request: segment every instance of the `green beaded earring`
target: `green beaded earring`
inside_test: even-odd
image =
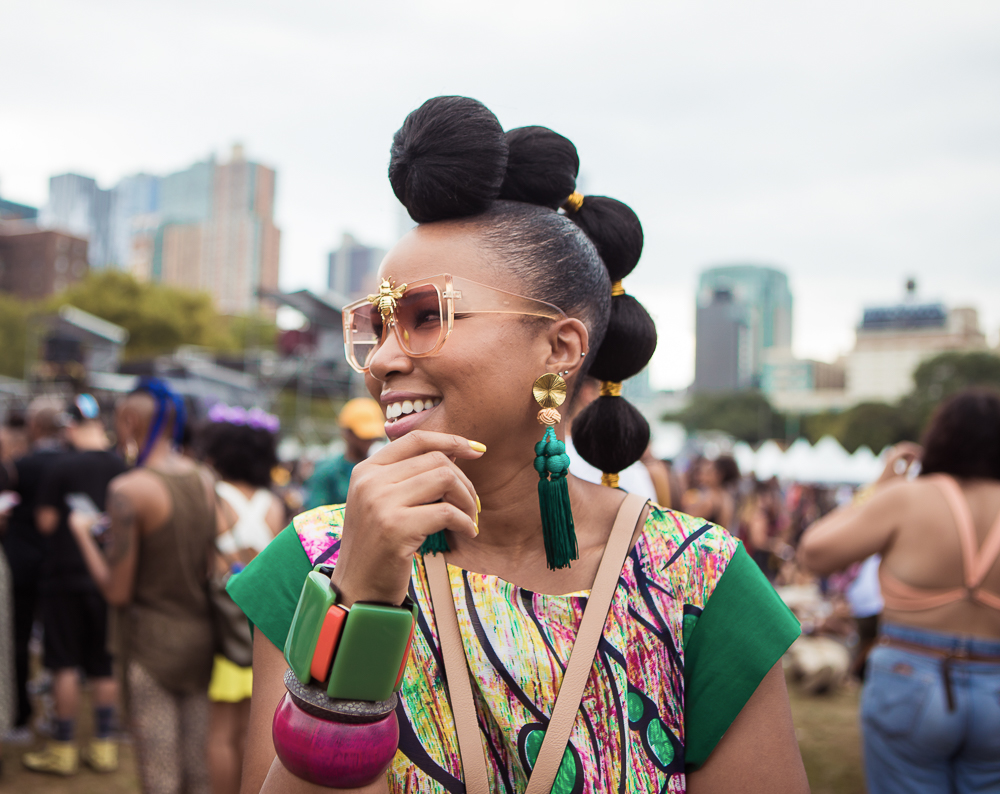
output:
[[[554,570],[567,567],[578,558],[578,548],[567,483],[570,459],[565,450],[565,444],[556,437],[554,427],[562,418],[557,408],[566,400],[567,388],[565,380],[558,373],[548,373],[535,380],[533,387],[533,396],[541,407],[537,420],[546,427],[543,439],[536,444],[534,466],[539,475],[538,492],[548,568]]]

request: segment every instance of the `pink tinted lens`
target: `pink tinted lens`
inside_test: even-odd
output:
[[[351,313],[348,327],[349,345],[354,362],[357,366],[364,368],[368,366],[368,361],[380,342],[382,334],[382,318],[376,307],[368,305],[358,308]]]
[[[423,285],[407,290],[397,303],[396,310],[396,317],[403,347],[407,352],[418,355],[429,353],[437,346],[444,333],[444,321],[441,297],[436,287],[432,285]]]

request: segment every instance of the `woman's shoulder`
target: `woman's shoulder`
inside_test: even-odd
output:
[[[715,587],[739,547],[739,542],[724,528],[704,519],[652,504],[642,533],[633,553],[648,578],[657,585],[683,596],[684,603],[703,605]]]
[[[326,562],[335,563],[342,534],[345,504],[318,507],[302,513],[295,517],[292,522],[293,528],[311,564]]]

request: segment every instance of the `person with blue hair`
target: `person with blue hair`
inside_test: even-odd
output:
[[[113,645],[123,679],[126,709],[137,750],[139,773],[144,793],[188,791],[192,794],[207,794],[210,789],[206,752],[209,716],[208,687],[212,669],[214,644],[208,590],[217,527],[213,478],[209,472],[178,452],[185,421],[184,401],[165,382],[149,377],[118,405],[116,424],[119,446],[134,468],[111,481],[107,497],[109,523],[102,549],[92,534],[93,521],[74,513],[69,522],[96,584],[116,612]]]

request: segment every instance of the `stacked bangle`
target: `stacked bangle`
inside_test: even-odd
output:
[[[306,576],[284,648],[284,655],[294,676],[304,685],[314,680],[325,687],[329,697],[335,699],[370,701],[386,701],[401,685],[416,623],[417,607],[408,596],[401,607],[359,601],[347,608],[337,603],[338,596],[330,581],[330,566],[319,565]]]

